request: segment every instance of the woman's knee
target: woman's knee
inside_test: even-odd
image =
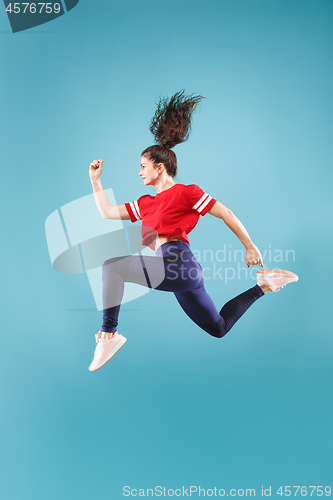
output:
[[[221,338],[225,336],[228,330],[227,331],[226,325],[224,320],[221,316],[218,321],[214,324],[200,324],[199,326],[205,331],[212,336],[216,338]]]
[[[120,260],[124,259],[126,257],[116,257],[108,259],[105,262],[104,260],[103,267],[106,266],[111,265]]]
[[[103,278],[108,277],[113,274],[115,273],[117,274],[121,274],[121,265],[119,261],[123,259],[124,259],[124,257],[118,258],[120,257],[115,257],[117,258],[112,258],[105,261],[104,262],[102,266],[102,274]]]

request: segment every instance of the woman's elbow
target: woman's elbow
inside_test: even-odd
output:
[[[234,216],[233,212],[229,209],[225,208],[223,211],[222,216],[223,221],[226,222],[231,220]]]

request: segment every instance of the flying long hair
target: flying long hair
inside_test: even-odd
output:
[[[150,130],[155,138],[156,145],[149,147],[142,152],[142,155],[146,155],[154,164],[163,163],[166,169],[167,173],[173,177],[177,174],[177,159],[175,154],[171,149],[176,145],[186,141],[189,136],[191,128],[191,117],[198,103],[204,98],[200,95],[196,96],[185,96],[183,90],[176,93],[168,100],[168,98],[160,98],[158,104],[157,109],[150,125]]]

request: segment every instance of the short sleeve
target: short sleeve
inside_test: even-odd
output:
[[[195,185],[187,185],[187,193],[190,201],[191,209],[195,210],[198,214],[204,216],[213,206],[217,200],[208,194],[203,191],[199,186]]]
[[[129,215],[132,222],[133,223],[139,220],[143,220],[142,219],[139,206],[140,198],[139,200],[133,201],[129,203],[125,203],[125,206],[127,210]]]

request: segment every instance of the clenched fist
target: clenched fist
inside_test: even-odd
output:
[[[89,173],[89,174],[91,182],[93,182],[99,179],[101,175],[102,172],[103,160],[95,160],[90,164]]]
[[[263,268],[263,263],[261,254],[258,248],[253,244],[249,247],[248,247],[246,252],[245,259],[247,266],[250,267],[250,265],[259,265]]]

